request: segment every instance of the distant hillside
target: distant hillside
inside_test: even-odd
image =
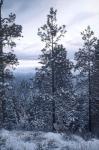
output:
[[[13,72],[15,79],[16,80],[20,81],[25,80],[29,80],[29,79],[33,78],[33,77],[35,74],[35,69],[28,68],[26,69],[27,68],[18,70],[17,69]]]

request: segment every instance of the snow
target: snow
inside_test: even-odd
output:
[[[57,133],[47,132],[48,133],[42,132],[18,131],[13,131],[1,130],[0,133],[0,150],[9,150],[7,149],[16,150],[99,150],[99,140],[94,138],[89,140],[90,141],[86,141],[82,138],[78,136],[74,135],[69,135],[61,133]]]
[[[19,134],[16,132],[11,132],[4,130],[2,130],[1,135],[2,138],[6,140],[4,148],[1,148],[0,150],[12,149],[13,150],[36,150],[36,144],[35,144],[32,142],[28,142],[24,141],[20,138],[23,138],[21,137],[21,133]],[[24,137],[24,132],[23,135]]]

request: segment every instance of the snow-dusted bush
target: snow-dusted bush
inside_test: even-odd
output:
[[[81,137],[74,135],[69,135],[61,133],[62,134],[57,133],[47,132],[48,133],[40,132],[33,132],[27,131],[29,132],[21,131],[9,131],[11,132],[4,130],[0,131],[0,150],[99,150],[99,140],[94,138],[91,139],[86,141]]]

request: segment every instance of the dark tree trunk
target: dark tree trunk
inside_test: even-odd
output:
[[[3,110],[2,106],[3,100],[2,101],[3,96],[3,92],[2,87],[3,89],[2,81],[3,83],[3,77],[2,79],[3,75],[3,63],[2,58],[3,54],[1,53],[3,53],[2,46],[2,30],[1,17],[1,12],[2,2],[0,2],[0,127],[2,127],[3,117]]]
[[[91,109],[91,97],[92,99],[91,90],[91,69],[90,56],[90,41],[88,44],[88,52],[89,58],[88,62],[89,60],[88,65],[89,69],[88,67],[89,71],[88,69],[88,93],[89,107],[89,113],[88,111],[89,115],[88,117],[89,121],[88,125],[89,131],[90,133],[92,129],[91,128],[91,121],[92,117],[91,119],[91,112],[92,114]]]
[[[91,132],[91,118],[92,120],[91,116],[91,112],[92,114],[91,109],[91,80],[90,69],[88,75],[89,73],[88,78],[89,82],[88,80],[89,84],[88,82],[89,86],[89,94],[88,92],[89,95],[89,99],[88,97],[89,101],[89,132]]]
[[[52,130],[55,131],[54,125],[56,121],[55,118],[55,102],[54,98],[55,88],[55,80],[54,67],[54,53],[53,40],[53,34],[52,37],[52,112],[53,110],[52,115]]]
[[[0,127],[2,127],[4,122],[5,122],[6,114],[6,102],[4,97],[5,95],[4,80],[4,70],[3,57],[4,57],[3,52],[3,45],[2,41],[3,43],[2,39],[3,35],[2,30],[2,22],[1,17],[2,19],[1,13],[3,2],[2,0],[1,0],[0,5]]]

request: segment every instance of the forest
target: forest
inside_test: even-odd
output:
[[[53,142],[55,139],[59,143],[65,145],[63,149],[62,147],[58,150],[98,150],[99,142],[98,140],[99,136],[99,39],[95,35],[90,25],[86,26],[85,30],[81,31],[80,35],[82,39],[82,46],[75,52],[73,60],[68,57],[68,50],[61,42],[61,41],[67,33],[66,25],[58,25],[58,19],[57,14],[58,10],[52,7],[50,8],[49,12],[46,16],[45,24],[38,28],[37,34],[44,46],[41,50],[41,54],[37,57],[41,67],[35,68],[35,74],[28,79],[21,79],[15,77],[13,71],[19,63],[16,54],[14,53],[14,49],[16,46],[16,39],[20,39],[23,38],[22,31],[22,26],[16,23],[16,14],[10,13],[6,19],[2,14],[2,8],[4,4],[3,0],[1,0],[0,3],[0,142],[1,150],[47,150],[55,149]],[[4,139],[5,134],[8,141],[12,136],[14,143],[19,142],[15,136],[19,136],[19,133],[21,138],[24,138],[26,132],[26,140],[33,139],[39,140],[40,137],[43,137],[40,139],[55,137],[50,139],[46,146],[45,145],[41,146],[39,142],[38,147],[32,144],[30,149],[28,144],[27,147],[22,148],[18,147],[14,149],[13,142],[8,142],[8,148],[3,149]],[[84,146],[86,138],[88,141],[92,138],[97,138],[97,146],[96,148],[92,145],[88,147],[87,146],[75,147],[75,143],[73,147],[71,147],[64,142],[58,139],[64,137],[67,141],[69,140],[80,141],[81,140]],[[72,137],[71,135],[76,135]],[[80,136],[78,140],[78,136]]]

